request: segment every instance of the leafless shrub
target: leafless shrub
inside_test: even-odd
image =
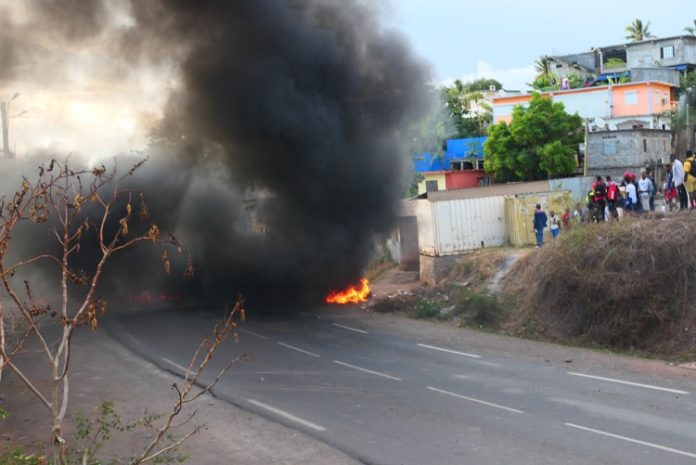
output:
[[[76,329],[87,326],[96,331],[100,317],[107,313],[108,303],[95,294],[106,264],[115,254],[141,243],[151,243],[162,248],[161,258],[164,271],[169,273],[171,268],[170,257],[181,255],[185,249],[173,234],[163,238],[156,224],[134,229],[134,200],[139,202],[139,218],[146,221],[149,217],[144,199],[141,193],[119,189],[119,182],[136,171],[144,161],[138,163],[119,179],[116,168],[108,169],[103,166],[90,170],[73,171],[68,163],[53,161],[47,166],[39,166],[37,180],[23,179],[19,188],[12,196],[0,199],[0,335],[0,382],[3,369],[9,369],[24,384],[50,413],[52,442],[54,447],[54,464],[66,464],[66,440],[63,436],[63,421],[68,411],[70,368],[73,335]],[[18,225],[29,222],[47,228],[59,245],[59,254],[43,253],[9,263],[8,255]],[[36,298],[30,282],[16,279],[17,273],[40,262],[52,263],[60,278],[60,305],[55,310],[48,304]],[[46,392],[16,363],[15,357],[29,340],[37,344],[46,361],[50,376],[50,389]],[[73,256],[79,252],[87,231],[93,231],[98,251],[91,272],[73,269]],[[60,337],[57,344],[51,344],[41,324],[42,320],[54,315],[59,319]],[[215,334],[215,340],[200,350],[207,355],[220,344],[216,341],[232,329],[229,321]],[[180,394],[176,416],[187,399],[191,388],[188,378]],[[158,441],[150,445],[138,464],[147,461],[156,453]],[[183,277],[190,277],[194,270],[189,254]],[[192,367],[204,368],[207,361],[201,365],[193,360]],[[197,370],[192,379],[196,379],[201,373]],[[112,223],[118,224],[118,228],[109,228]]]

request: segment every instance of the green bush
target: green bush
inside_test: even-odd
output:
[[[415,304],[410,314],[411,317],[419,319],[435,319],[441,317],[442,308],[441,303],[437,300],[421,296]]]
[[[7,451],[0,453],[0,465],[50,465],[50,463],[45,456],[38,456],[33,454],[29,455],[26,454],[23,448],[19,447],[15,447]]]
[[[497,296],[484,292],[467,289],[457,296],[454,303],[454,308],[451,315],[460,317],[464,325],[482,327],[493,328],[497,327],[502,320],[502,314],[503,308],[499,301]]]

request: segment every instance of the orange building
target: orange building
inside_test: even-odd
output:
[[[541,94],[549,96],[555,101],[563,103],[568,113],[576,113],[588,122],[591,130],[606,130],[643,128],[648,129],[670,129],[670,119],[667,112],[677,107],[676,87],[668,83],[651,81],[611,85],[545,92]],[[512,109],[518,105],[528,106],[532,94],[516,96],[502,96],[493,99],[493,111],[494,123],[512,121]]]

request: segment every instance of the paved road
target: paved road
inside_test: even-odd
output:
[[[384,315],[367,314],[355,308],[333,307],[268,316],[251,317],[242,327],[240,344],[229,343],[213,362],[219,368],[234,354],[245,350],[251,359],[236,366],[215,390],[220,398],[312,435],[369,464],[516,464],[665,464],[696,464],[696,372],[663,364],[461,330]],[[132,350],[176,374],[182,372],[202,335],[213,325],[213,313],[168,310],[122,315],[107,322],[109,331]]]

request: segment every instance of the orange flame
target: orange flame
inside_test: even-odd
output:
[[[341,292],[332,291],[324,300],[328,303],[340,304],[357,303],[366,301],[370,293],[369,283],[367,279],[363,278],[360,281],[360,286],[356,288],[355,286],[350,286],[345,290]]]

